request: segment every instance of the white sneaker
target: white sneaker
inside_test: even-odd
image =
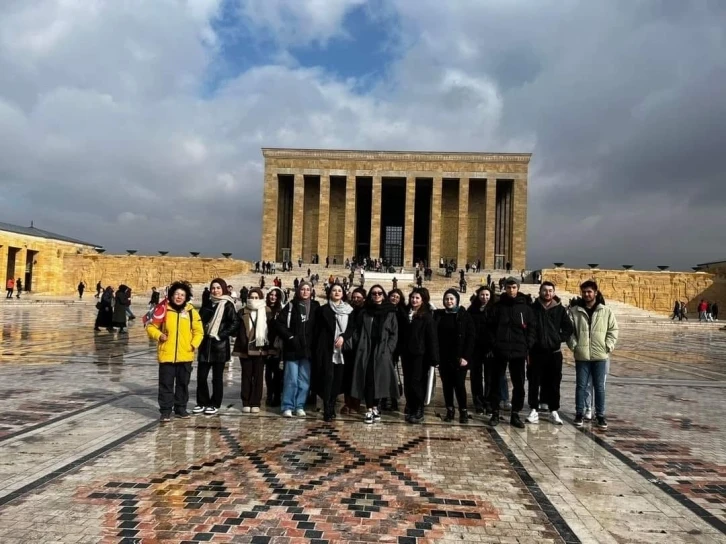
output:
[[[529,423],[538,423],[539,419],[538,410],[533,408],[528,416],[527,415],[526,421]]]
[[[206,407],[204,410],[204,414],[207,415],[215,415],[218,413],[218,409],[215,407]]]
[[[557,411],[552,411],[549,416],[550,422],[555,425],[563,425],[563,421],[561,419]]]
[[[299,417],[306,417],[306,412],[302,409],[297,409],[295,413],[296,416]]]
[[[251,412],[251,408],[247,406],[243,406],[241,411],[243,412],[241,413],[249,413]]]
[[[583,417],[585,421],[591,421],[592,419],[592,412],[591,408],[587,408]]]
[[[251,409],[251,413],[255,413],[256,414],[260,412],[260,408],[258,407],[252,407]]]
[[[286,418],[292,418],[292,411],[288,409],[289,410],[286,410],[282,411],[282,416]]]
[[[201,414],[206,409],[204,408],[206,407],[197,405],[192,409],[192,413],[195,414]]]

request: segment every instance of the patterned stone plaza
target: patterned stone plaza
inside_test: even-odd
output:
[[[401,414],[385,415],[382,423],[366,427],[360,419],[344,418],[326,425],[312,408],[306,420],[284,420],[271,410],[257,416],[240,413],[238,361],[228,369],[224,406],[220,416],[176,420],[164,427],[157,425],[155,353],[139,323],[132,325],[128,336],[93,333],[93,304],[21,304],[1,304],[2,336],[0,359],[0,533],[3,544],[50,542],[77,543],[224,542],[269,543],[386,542],[405,544],[436,542],[699,543],[726,542],[726,432],[722,423],[726,377],[726,333],[713,328],[647,323],[621,324],[621,343],[613,358],[608,385],[609,431],[573,428],[574,370],[569,360],[563,385],[565,426],[555,428],[544,419],[519,431],[505,423],[491,430],[478,415],[467,426],[442,424],[434,414],[442,409],[440,399],[429,407],[425,426],[406,425]]]

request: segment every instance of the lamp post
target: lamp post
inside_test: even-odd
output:
[[[665,271],[669,269],[669,265],[658,265],[657,268],[661,271]]]
[[[189,252],[191,256],[195,258],[198,257],[200,253],[195,251],[191,251],[193,252]]]
[[[591,269],[596,269],[599,265],[600,264],[594,263],[588,263],[588,265],[590,268]]]
[[[630,270],[634,267],[633,266],[632,264],[625,264],[621,265],[626,271],[629,270]]]
[[[231,257],[232,253],[226,252],[222,252],[224,253],[221,253],[225,258],[229,259]]]
[[[555,268],[560,268],[565,264],[562,262],[556,262],[552,264],[554,264]]]
[[[168,254],[168,251],[158,251],[158,253],[162,256],[164,256]]]
[[[132,256],[136,254],[137,252],[137,250],[133,249],[127,249],[126,251],[129,256]]]

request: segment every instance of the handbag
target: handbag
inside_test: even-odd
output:
[[[99,301],[95,304],[96,309],[100,310],[102,306],[101,302]]]
[[[436,381],[436,368],[432,366],[429,369],[427,384],[427,388],[425,400],[425,405],[429,405],[431,402],[435,393]]]

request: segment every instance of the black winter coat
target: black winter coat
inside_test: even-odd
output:
[[[437,366],[439,363],[439,350],[437,329],[433,314],[430,312],[425,312],[413,318],[409,324],[408,319],[401,330],[399,328],[399,333],[402,338],[401,347],[401,353],[402,357],[423,357],[424,363],[428,366]]]
[[[545,309],[537,298],[531,306],[537,324],[536,329],[536,341],[532,350],[542,352],[555,352],[561,350],[561,344],[565,342],[572,336],[574,329],[572,322],[565,307],[561,305],[557,297],[554,304],[549,309]]]
[[[219,328],[218,335],[219,340],[211,338],[208,334],[208,329],[212,320],[217,307],[210,300],[200,308],[199,313],[205,332],[204,337],[198,351],[198,361],[205,363],[225,363],[230,360],[231,356],[230,336],[237,333],[239,328],[239,320],[234,305],[228,302],[225,305],[222,322]]]
[[[526,358],[529,351],[534,345],[536,338],[536,321],[532,310],[528,304],[528,298],[520,293],[514,298],[505,294],[500,297],[499,301],[495,303],[489,317],[489,327],[490,337],[493,344],[495,356],[501,359]]]
[[[480,301],[476,298],[472,303],[468,310],[469,315],[471,316],[475,326],[476,336],[474,355],[477,359],[484,359],[493,349],[492,337],[489,332],[488,325],[488,320],[495,302],[491,300],[482,311]]]
[[[365,309],[357,314],[353,339],[355,353],[350,394],[353,398],[365,400],[365,392],[366,375],[369,358],[373,357],[374,383],[374,397],[394,399],[399,398],[396,373],[393,358],[393,353],[396,349],[398,338],[398,323],[395,310],[381,316],[380,331],[373,331],[374,321],[374,316]],[[374,334],[381,334],[378,344],[374,347],[372,338]]]
[[[287,361],[296,361],[302,359],[311,359],[312,355],[315,325],[320,306],[317,301],[311,300],[309,315],[304,319],[299,308],[300,302],[294,298],[290,303],[286,304],[280,313],[276,321],[277,334],[283,339],[283,358]]]
[[[315,324],[314,339],[314,359],[312,363],[312,389],[321,394],[324,390],[323,383],[327,376],[333,376],[333,359],[336,325],[335,313],[327,303],[319,307]],[[348,320],[346,328],[342,335],[345,340],[343,355],[345,365],[352,365],[354,361],[354,356],[350,350],[346,349],[352,347],[352,338],[355,328],[355,322],[354,311],[348,314]]]
[[[440,353],[439,358],[440,364],[447,360],[458,362],[459,359],[464,359],[468,362],[472,362],[473,358],[476,339],[476,332],[473,319],[469,313],[463,307],[459,307],[456,317],[457,329],[458,336],[456,357],[451,354]],[[437,330],[442,317],[446,312],[442,309],[440,309],[435,311],[434,317],[437,324]]]

